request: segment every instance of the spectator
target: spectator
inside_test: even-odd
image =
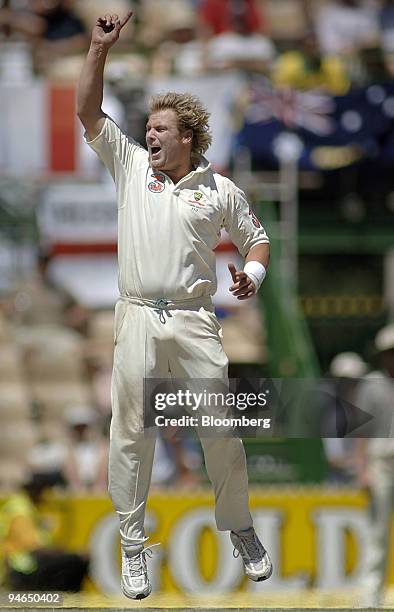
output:
[[[275,48],[271,40],[258,31],[257,24],[255,29],[251,18],[252,3],[239,2],[234,4],[230,3],[227,8],[232,7],[232,11],[227,11],[228,22],[223,22],[223,28],[209,40],[207,52],[208,68],[221,70],[228,69],[240,69],[252,72],[267,72],[270,65],[275,55]],[[233,9],[235,5],[238,10]]]
[[[80,591],[82,582],[87,574],[89,562],[86,556],[56,549],[52,546],[50,533],[42,526],[39,511],[39,504],[48,485],[45,479],[36,476],[27,481],[22,491],[10,497],[0,508],[2,577],[8,589],[19,591]]]
[[[320,431],[329,468],[328,480],[337,483],[350,483],[354,478],[354,452],[355,438],[345,437],[349,426],[348,419],[351,408],[356,404],[360,380],[367,372],[367,365],[357,353],[345,352],[335,356],[330,365],[330,375],[333,377],[325,382],[325,392],[320,403],[321,414]],[[343,404],[349,409],[345,410]]]
[[[36,270],[30,274],[30,278],[25,278],[13,287],[4,303],[4,307],[12,321],[20,325],[29,326],[52,325],[65,325],[81,333],[84,332],[90,313],[89,309],[80,304],[66,291],[55,285],[49,278],[48,270],[51,258],[44,250],[38,254]]]
[[[140,21],[140,25],[137,34],[137,38],[139,43],[143,48],[155,51],[160,44],[168,38],[169,29],[176,29],[177,23],[182,27],[185,22],[188,30],[191,21],[196,22],[196,14],[191,0],[143,0],[139,9],[138,14]]]
[[[165,75],[174,74],[188,76],[201,74],[210,69],[216,70],[235,69],[255,70],[261,72],[265,72],[275,53],[274,47],[271,41],[253,28],[250,19],[249,10],[252,5],[247,2],[235,2],[224,3],[224,13],[219,12],[220,18],[227,17],[221,27],[205,29],[205,33],[209,32],[209,40],[206,36],[198,37],[202,30],[198,28],[195,12],[191,5],[183,1],[176,0],[176,4],[172,11],[163,15],[162,26],[166,33],[165,39],[155,53],[152,64],[152,73],[159,77]]]
[[[69,428],[69,437],[66,450],[63,471],[65,479],[72,491],[82,492],[91,491],[105,491],[107,487],[107,470],[108,448],[106,437],[102,436],[97,424],[97,416],[94,410],[88,406],[75,406],[66,412],[65,418]]]
[[[50,259],[46,253],[42,251],[38,254],[36,270],[30,274],[30,277],[18,283],[11,291],[6,303],[6,308],[11,318],[15,323],[28,326],[45,325],[62,325],[64,321],[65,311],[71,304],[71,297],[60,291],[51,284],[48,278],[47,272]]]
[[[87,45],[86,29],[83,23],[72,9],[72,0],[29,0],[27,11],[14,10],[10,8],[0,8],[0,25],[11,33],[15,32],[21,34],[31,42],[38,70],[45,69],[50,61],[80,51]]]
[[[197,36],[197,21],[195,12],[193,8],[190,4],[176,0],[174,7],[163,16],[162,24],[164,39],[158,46],[152,58],[152,72],[153,76],[161,77],[172,74],[186,76],[195,76],[205,72],[205,66],[206,46]]]
[[[28,457],[28,464],[30,469],[37,478],[45,478],[46,482],[52,486],[57,487],[65,487],[67,483],[65,481],[63,473],[63,468],[65,457],[65,450],[64,441],[57,438],[50,432],[53,435],[43,435],[39,441],[33,447],[30,451]]]
[[[394,387],[394,324],[390,324],[379,331],[375,340],[375,347],[379,354],[381,369],[368,375],[360,387],[357,404],[364,411],[374,417],[371,422],[367,437],[359,439],[355,453],[358,483],[367,492],[369,499],[369,523],[367,529],[367,547],[364,553],[364,598],[362,605],[366,607],[379,607],[382,602],[388,551],[391,516],[394,505],[394,428],[393,409]]]
[[[170,432],[163,437],[161,453],[165,453],[173,466],[173,472],[168,484],[174,484],[183,488],[192,488],[200,485],[201,479],[202,455],[200,446],[196,439],[191,436],[182,436],[178,438],[175,433],[173,437]],[[159,461],[160,455],[155,454],[155,459],[156,465]],[[154,464],[153,473],[155,469],[155,462]]]
[[[379,38],[378,13],[375,9],[367,3],[356,0],[331,0],[317,12],[316,21],[316,31],[321,51],[325,55],[356,55],[361,47],[374,46]]]
[[[225,32],[234,31],[237,22],[240,18],[246,25],[246,31],[250,34],[263,31],[265,25],[257,8],[255,0],[202,0],[199,9],[200,20],[206,36],[220,35]]]
[[[353,84],[359,86],[367,86],[371,84],[381,83],[390,80],[391,76],[390,71],[393,67],[390,68],[390,55],[385,55],[382,46],[378,45],[373,47],[366,47],[360,50],[359,59],[359,74],[353,76]]]
[[[394,53],[394,0],[384,0],[379,15],[379,24],[381,29],[383,42],[382,40],[384,50],[389,53]]]
[[[321,54],[315,34],[311,29],[300,42],[300,49],[288,51],[281,54],[275,63],[272,73],[272,79],[276,86],[280,87],[284,86],[300,90],[313,89],[319,89],[324,90],[334,95],[343,95],[349,89],[350,83],[344,63],[339,56]]]
[[[382,41],[382,50],[384,55],[386,67],[391,77],[394,76],[394,0],[384,0],[380,11],[379,18]]]

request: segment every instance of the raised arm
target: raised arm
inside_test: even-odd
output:
[[[99,17],[92,31],[91,44],[79,79],[77,99],[77,114],[87,132],[89,139],[93,140],[100,132],[104,123],[105,117],[101,107],[103,98],[103,78],[105,63],[109,49],[116,43],[119,38],[120,32],[132,16],[132,12],[129,12],[121,21],[117,15],[112,15],[108,14],[102,17]]]

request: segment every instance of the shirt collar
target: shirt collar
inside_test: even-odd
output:
[[[211,163],[205,157],[201,156],[198,163],[197,167],[195,168],[188,174],[178,181],[177,185],[183,182],[188,180],[197,174],[203,174],[211,168]],[[155,171],[150,167],[151,176],[157,178],[161,176],[166,180],[171,182],[168,176],[163,172],[159,170]]]
[[[210,169],[211,167],[211,162],[208,161],[205,157],[201,156],[199,162],[197,166],[194,170],[194,172],[199,173],[203,173]]]

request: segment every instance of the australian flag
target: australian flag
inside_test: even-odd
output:
[[[351,90],[348,94],[341,96],[331,96],[320,91],[297,91],[283,88],[275,89],[268,80],[259,78],[251,83],[248,93],[248,99],[244,108],[244,124],[237,137],[237,145],[247,147],[250,151],[254,169],[270,169],[278,167],[277,147],[278,137],[286,131],[297,135],[302,144],[298,167],[307,170],[334,170],[354,165],[368,160],[383,167],[388,167],[394,164],[394,83],[372,84],[366,87]]]

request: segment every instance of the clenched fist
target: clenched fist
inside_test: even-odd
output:
[[[120,32],[130,19],[133,13],[131,10],[121,21],[117,14],[112,15],[108,14],[98,18],[92,32],[92,43],[95,44],[100,45],[108,49],[114,45],[119,38]]]

